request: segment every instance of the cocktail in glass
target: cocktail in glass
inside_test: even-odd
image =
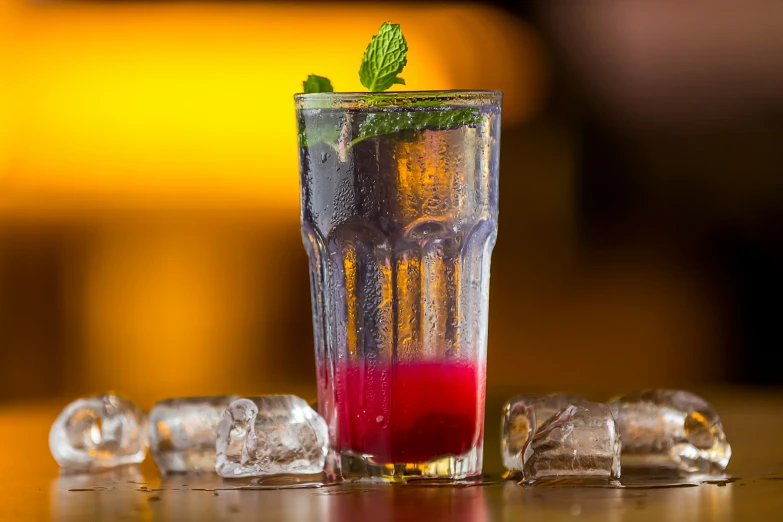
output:
[[[416,477],[459,479],[481,474],[490,257],[497,234],[498,168],[501,92],[452,92],[354,93],[297,94],[296,99],[300,145],[302,237],[309,256],[320,414],[328,421],[330,438],[329,473],[346,478],[401,481]]]

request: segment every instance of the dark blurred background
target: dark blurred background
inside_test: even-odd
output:
[[[615,392],[645,386],[781,385],[783,378],[768,355],[783,347],[783,127],[783,4],[772,2],[547,1],[523,3],[430,3],[100,2],[7,0],[0,3],[0,401],[68,396],[114,388],[147,405],[163,396],[287,391],[313,396],[314,382],[307,262],[299,235],[296,136],[292,96],[309,72],[330,77],[338,90],[360,90],[357,68],[366,43],[385,19],[401,24],[411,49],[404,77],[410,90],[457,88],[502,89],[505,93],[501,162],[500,232],[492,267],[488,374],[489,388]]]

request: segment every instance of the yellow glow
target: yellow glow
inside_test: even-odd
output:
[[[411,280],[415,281],[421,277],[421,261],[419,257],[408,252],[401,252],[396,267],[397,297],[400,303],[412,303],[420,300],[420,285],[408,285],[407,281]],[[416,308],[409,306],[398,306],[397,311],[398,317],[397,321],[398,327],[398,348],[401,358],[413,353],[420,345],[420,325],[419,316],[416,312]]]
[[[411,50],[404,74],[408,89],[495,88],[506,90],[504,121],[512,123],[528,116],[538,105],[542,67],[537,42],[526,27],[501,12],[476,5],[455,7],[410,5],[367,7],[350,4],[287,5],[236,3],[34,3],[6,0],[0,10],[0,63],[0,214],[147,207],[201,207],[294,208],[298,200],[297,153],[292,95],[308,72],[329,76],[338,90],[362,90],[356,73],[364,47],[383,19],[402,23]]]
[[[358,280],[357,267],[356,250],[354,245],[348,245],[344,252],[344,267],[346,294],[347,326],[347,351],[351,361],[353,361],[361,355],[358,351],[357,326],[356,322],[360,312],[359,309],[360,304],[357,299],[357,286]]]
[[[258,346],[253,336],[272,316],[271,308],[277,305],[270,296],[278,295],[286,283],[275,248],[279,243],[272,234],[266,234],[264,243],[268,250],[260,264],[247,240],[248,235],[200,223],[188,225],[115,225],[93,239],[91,253],[84,270],[86,276],[83,300],[79,305],[83,315],[84,362],[79,369],[79,383],[89,390],[120,389],[145,406],[161,398],[198,394],[249,393],[279,385],[272,365],[260,363],[257,368],[241,362],[274,357],[275,346]]]
[[[477,5],[402,4],[367,7],[356,3],[268,4],[257,2],[41,2],[0,0],[0,221],[46,218],[57,224],[72,216],[92,223],[82,240],[68,244],[68,320],[73,321],[75,370],[68,374],[76,393],[118,388],[145,406],[162,397],[195,394],[297,392],[296,385],[279,366],[288,347],[277,334],[294,277],[303,278],[291,253],[297,245],[298,164],[293,95],[309,72],[330,77],[338,91],[362,90],[357,72],[364,48],[383,20],[401,23],[410,47],[405,89],[499,89],[505,92],[504,123],[523,122],[540,106],[543,53],[529,28],[502,12]],[[383,267],[383,294],[391,296],[392,269],[419,275],[422,261],[410,258],[397,267]],[[402,346],[413,346],[422,340],[419,326],[411,324]],[[217,213],[199,213],[206,208],[232,211],[222,225],[211,220]],[[378,311],[391,317],[390,300]]]

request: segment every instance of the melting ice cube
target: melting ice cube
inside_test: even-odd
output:
[[[323,419],[302,399],[289,395],[281,395],[239,399],[232,402],[224,413],[218,428],[216,470],[221,476],[229,478],[259,476],[278,474],[315,474],[323,471],[328,441],[327,427]]]
[[[136,464],[144,461],[147,445],[147,414],[127,399],[111,394],[81,398],[71,403],[58,416],[51,428],[49,436],[49,444],[52,455],[61,467],[76,471],[91,471],[105,469],[127,464]]]
[[[622,465],[626,471],[692,473],[719,473],[724,471],[731,457],[731,448],[726,438],[720,418],[712,406],[700,397],[687,391],[671,390],[649,390],[634,392],[611,402],[610,406],[617,420],[623,442]]]
[[[215,451],[218,425],[224,412],[230,403],[239,397],[233,396],[215,396],[213,397],[193,397],[169,399],[157,402],[150,413],[149,435],[151,452],[154,460],[162,472],[214,471],[216,459]]]
[[[524,450],[528,442],[543,423],[575,401],[583,401],[582,397],[560,394],[550,395],[525,395],[516,397],[507,402],[503,409],[501,446],[504,465],[507,469],[521,471],[523,467]]]
[[[609,406],[584,400],[578,397],[563,395],[523,396],[510,400],[504,408],[502,445],[504,465],[511,470],[521,471],[525,481],[529,483],[544,479],[567,478],[614,481],[620,477],[620,436]]]

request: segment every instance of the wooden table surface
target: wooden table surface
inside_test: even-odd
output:
[[[440,520],[485,522],[490,521],[542,520],[551,521],[586,519],[612,521],[783,521],[783,393],[779,391],[723,390],[703,393],[721,412],[734,453],[728,472],[735,481],[686,487],[636,488],[529,488],[499,479],[500,465],[496,428],[502,396],[488,401],[487,438],[485,449],[485,468],[495,483],[471,487],[382,486],[342,485],[318,488],[273,490],[237,490],[213,474],[160,476],[149,457],[141,466],[95,475],[60,475],[48,451],[48,428],[64,402],[0,405],[0,521],[56,520],[65,521],[115,520],[119,521],[218,520],[341,521]]]

